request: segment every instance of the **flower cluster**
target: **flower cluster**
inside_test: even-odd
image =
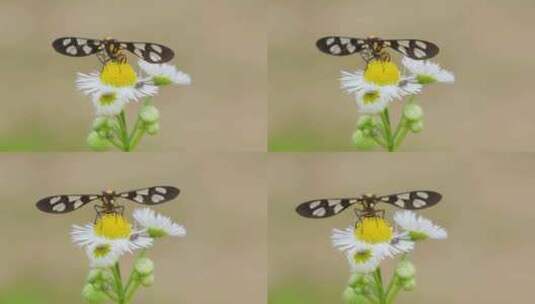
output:
[[[355,303],[391,303],[384,299],[395,297],[399,289],[412,290],[415,286],[414,276],[415,272],[414,266],[409,262],[406,254],[414,250],[416,242],[428,239],[443,239],[447,238],[446,230],[434,224],[429,220],[417,215],[411,211],[402,211],[394,214],[393,219],[397,227],[393,227],[387,220],[380,217],[364,217],[355,226],[342,230],[334,229],[331,237],[334,247],[344,252],[349,264],[352,275],[348,288],[344,293],[344,298],[350,302],[358,298],[368,298],[367,300]],[[386,258],[392,258],[398,255],[404,256],[398,265],[389,290],[384,290],[382,280],[380,276],[380,265]]]
[[[341,71],[341,88],[346,92],[354,96],[358,110],[362,115],[357,124],[357,128],[353,135],[353,141],[357,148],[365,150],[381,146],[390,151],[397,149],[409,130],[416,133],[423,129],[423,111],[421,107],[415,104],[415,96],[422,92],[424,86],[437,82],[450,83],[454,82],[454,77],[452,73],[443,69],[437,64],[430,61],[415,60],[405,57],[401,62],[406,71],[402,73],[394,62],[389,61],[373,60],[369,62],[365,70],[360,70],[353,72]],[[409,100],[405,105],[397,129],[393,132],[388,111],[388,106],[395,101],[402,99],[408,95]],[[380,115],[380,119],[377,119],[376,115]]]
[[[145,257],[146,249],[154,245],[155,240],[167,236],[183,237],[187,234],[184,227],[175,223],[168,217],[156,213],[148,208],[134,210],[133,216],[136,226],[132,225],[124,216],[115,213],[102,215],[93,223],[82,226],[74,225],[71,234],[74,243],[86,251],[91,269],[82,294],[87,300],[95,302],[100,298],[108,298],[119,303],[127,303],[128,299],[132,297],[136,289],[140,286],[150,286],[154,280],[153,272],[154,264],[149,258]],[[127,285],[122,284],[119,266],[119,258],[125,254],[130,253],[142,249],[136,260]]]
[[[138,64],[141,72],[137,73],[129,63],[111,61],[105,64],[100,72],[96,71],[89,74],[78,73],[76,84],[77,88],[91,98],[95,111],[96,116],[92,129],[87,138],[88,145],[95,150],[107,150],[113,145],[124,151],[131,151],[145,133],[152,135],[159,131],[159,111],[151,104],[151,98],[156,95],[161,87],[172,84],[181,85],[191,85],[191,79],[189,75],[168,64],[151,64],[140,60]],[[124,111],[127,104],[133,101],[135,102],[144,99],[144,105],[139,112],[134,129],[129,135]]]

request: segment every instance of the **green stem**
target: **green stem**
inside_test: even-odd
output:
[[[386,109],[381,113],[381,117],[382,123],[384,127],[384,136],[386,143],[387,147],[386,147],[389,152],[393,152],[394,151],[392,133],[390,119],[389,115],[388,108],[384,108]]]
[[[134,280],[134,283],[132,284],[130,289],[128,290],[127,291],[125,295],[125,300],[124,302],[125,304],[130,302],[136,290],[137,290],[141,283],[139,279],[138,280]]]
[[[398,127],[395,133],[393,141],[393,149],[396,150],[401,144],[407,135],[409,131],[409,128],[408,121],[404,115],[403,115],[398,125]]]
[[[395,299],[397,295],[401,288],[400,280],[398,276],[395,274],[390,283],[386,295],[386,304],[392,304]]]
[[[117,262],[112,269],[112,272],[114,279],[116,287],[117,299],[117,303],[120,304],[125,304],[124,292],[121,275],[120,267],[118,262]]]
[[[380,267],[378,267],[374,273],[374,277],[375,281],[377,295],[379,302],[379,304],[386,304],[385,300],[385,296],[383,284],[382,276]]]
[[[145,130],[142,125],[139,118],[138,118],[135,125],[134,129],[130,137],[130,149],[133,150],[137,145],[139,143],[145,132]]]
[[[116,117],[119,123],[119,125],[120,137],[123,144],[123,151],[127,152],[130,151],[129,140],[128,135],[126,118],[124,110]]]

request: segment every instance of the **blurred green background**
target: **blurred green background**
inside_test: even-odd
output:
[[[535,48],[535,40],[529,38],[535,25],[535,2],[530,0],[495,1],[491,0],[448,0],[364,1],[342,0],[335,1],[317,0],[270,0],[269,5],[269,151],[354,151],[351,140],[358,114],[354,100],[339,89],[340,70],[352,71],[364,67],[360,56],[333,57],[319,52],[315,46],[316,39],[333,34],[361,37],[373,35],[385,38],[418,38],[433,41],[442,48],[435,61],[456,74],[456,83],[452,85],[435,85],[425,89],[417,99],[425,111],[425,128],[422,133],[409,136],[401,147],[401,151],[439,151],[478,150],[535,151],[535,142],[532,137],[535,132],[532,114],[535,109],[531,89],[535,64],[531,50]],[[401,103],[393,104],[395,121],[397,121]],[[393,54],[394,61],[399,62],[400,56]]]
[[[443,200],[435,207],[418,212],[448,230],[449,239],[440,241],[427,241],[419,244],[411,256],[417,270],[416,276],[417,286],[415,291],[399,293],[397,304],[505,303],[532,303],[532,275],[535,271],[533,236],[533,224],[535,220],[535,208],[532,199],[535,180],[535,155],[512,153],[498,154],[404,153],[389,155],[382,153],[369,154],[329,153],[307,155],[277,153],[270,156],[268,178],[269,182],[268,231],[268,268],[269,304],[327,304],[342,303],[341,295],[349,277],[349,267],[343,254],[331,246],[330,233],[335,228],[342,229],[354,224],[354,213],[350,210],[331,218],[314,220],[300,217],[294,210],[299,203],[313,199],[335,197],[353,197],[365,193],[387,194],[418,189],[436,190],[443,194]],[[392,262],[387,262],[383,268],[389,279],[393,266]],[[384,205],[389,218],[396,208]]]
[[[0,61],[2,68],[0,75],[0,91],[2,95],[2,110],[0,114],[0,151],[72,151],[89,150],[84,144],[94,116],[91,100],[75,89],[74,82],[77,71],[87,73],[101,69],[97,57],[71,58],[56,53],[50,45],[54,39],[69,35],[93,38],[113,37],[121,40],[157,42],[169,46],[175,51],[176,57],[171,63],[192,76],[192,85],[185,87],[165,87],[155,98],[155,104],[161,111],[161,132],[157,136],[144,138],[137,151],[227,150],[264,151],[266,146],[265,134],[267,117],[266,94],[266,47],[264,10],[256,1],[234,0],[210,1],[112,0],[76,1],[70,0],[1,0],[0,6]],[[138,108],[130,104],[127,110],[133,123]],[[135,55],[128,58],[137,67]]]
[[[140,289],[133,303],[261,303],[266,297],[266,214],[265,159],[261,154],[198,153],[194,155],[166,153],[135,153],[127,155],[116,153],[97,154],[93,153],[42,153],[38,155],[4,155],[0,157],[0,183],[2,187],[0,210],[0,230],[2,234],[2,244],[0,252],[0,304],[34,304],[83,303],[80,294],[88,269],[88,260],[83,251],[72,244],[69,235],[72,224],[82,225],[93,221],[95,216],[92,206],[87,206],[75,212],[63,215],[52,215],[40,212],[34,205],[37,200],[46,196],[64,193],[97,193],[108,188],[124,191],[160,184],[177,186],[183,191],[176,200],[153,208],[187,227],[188,235],[184,238],[164,239],[148,252],[156,263],[154,287]],[[139,205],[123,201],[128,216]],[[123,271],[130,268],[131,256],[123,261]]]

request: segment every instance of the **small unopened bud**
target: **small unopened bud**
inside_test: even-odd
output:
[[[153,274],[151,274],[146,276],[145,276],[141,278],[141,284],[145,287],[149,287],[153,285],[155,279]]]
[[[91,131],[88,136],[86,141],[90,148],[96,151],[104,151],[110,148],[111,145],[110,145],[109,141],[105,138],[101,137],[99,133],[95,131]]]
[[[82,297],[91,303],[98,303],[103,302],[106,298],[106,294],[100,290],[96,288],[93,284],[86,284],[83,289],[82,292]]]
[[[362,131],[364,130],[357,129],[353,134],[352,138],[354,143],[356,147],[362,150],[369,150],[374,148],[378,145],[377,144],[373,139],[371,136],[366,136],[366,134]]]
[[[413,121],[421,120],[422,119],[424,114],[423,110],[420,106],[416,104],[410,103],[405,106],[403,111],[404,115],[408,120]]]
[[[424,128],[424,125],[422,120],[420,120],[412,123],[410,123],[409,127],[412,132],[417,133],[421,132]]]
[[[146,257],[142,257],[144,258],[139,258],[135,263],[134,267],[137,273],[141,275],[142,276],[146,276],[151,275],[154,269],[154,264],[151,259],[150,259]]]
[[[406,260],[401,260],[396,267],[396,274],[402,279],[410,279],[414,277],[416,272],[416,270],[414,266],[410,261]]]
[[[101,280],[102,276],[102,271],[99,269],[91,269],[87,276],[87,282],[92,283],[97,282],[95,281]]]
[[[357,124],[357,128],[362,129],[373,127],[375,126],[375,121],[373,117],[374,116],[366,115],[361,115],[358,119]]]
[[[157,108],[151,105],[146,105],[141,108],[141,109],[139,113],[139,116],[144,123],[151,124],[157,122],[159,118],[159,112]]]
[[[93,122],[93,129],[97,131],[102,129],[106,129],[109,128],[109,119],[108,117],[100,116],[98,117],[96,117]]]
[[[415,289],[416,287],[416,282],[415,278],[413,278],[406,280],[402,280],[401,283],[403,289],[407,291],[410,291]]]
[[[157,122],[153,123],[152,123],[146,126],[146,132],[150,135],[154,135],[158,133],[160,129],[159,123]]]

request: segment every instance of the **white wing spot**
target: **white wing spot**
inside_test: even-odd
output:
[[[143,51],[139,49],[135,49],[134,52],[138,57],[143,57]]]
[[[167,193],[167,189],[162,187],[157,187],[156,186],[155,191],[160,193],[162,194],[166,194]]]
[[[385,202],[388,202],[390,200],[389,197],[382,197],[381,200]]]
[[[339,204],[340,204],[341,200],[340,199],[336,199],[334,200],[328,200],[328,204],[330,207],[335,206]]]
[[[129,193],[122,193],[120,196],[124,198],[128,197],[129,195]]]
[[[330,47],[329,51],[333,54],[339,54],[341,53],[341,49],[339,45],[335,44],[337,45],[332,45],[334,46]]]
[[[401,194],[397,196],[398,198],[408,200],[410,197],[410,193],[404,193],[402,194]]]
[[[336,214],[343,210],[344,208],[340,203],[338,206],[337,204],[334,208],[334,213],[336,213]]]
[[[309,207],[312,209],[314,209],[319,206],[321,202],[319,201],[315,201],[311,203],[310,203]]]
[[[344,45],[347,44],[351,41],[350,40],[349,38],[340,38],[341,45],[342,44]]]
[[[416,192],[417,196],[421,197],[421,198],[425,199],[429,198],[429,194],[425,192],[417,192],[417,194]]]
[[[322,207],[323,208],[319,208],[313,211],[313,215],[320,217],[325,215],[326,213],[326,209]]]
[[[395,203],[395,205],[400,206],[398,207],[404,208],[405,206],[405,201],[404,201],[400,199],[398,199]]]
[[[413,202],[413,206],[417,208],[419,208],[423,207],[427,204],[424,200],[416,199]]]
[[[417,58],[421,58],[426,56],[426,53],[420,49],[416,48],[414,49],[414,53]]]
[[[142,190],[136,191],[137,194],[144,195],[148,195],[149,193],[149,189],[144,189]]]
[[[332,44],[335,40],[335,38],[331,37],[332,38],[328,38],[326,41],[327,46],[328,45]]]
[[[427,48],[427,44],[421,41],[415,41],[415,44],[420,48],[425,50]]]
[[[66,205],[63,203],[59,203],[61,204],[54,205],[52,209],[57,212],[61,212],[65,210],[66,209]]]
[[[163,50],[159,45],[151,44],[151,48],[155,51],[159,53],[162,53]]]
[[[132,199],[135,200],[137,202],[141,203],[145,200],[143,200],[143,196],[139,195],[137,195]]]
[[[151,60],[155,61],[159,61],[161,60],[161,56],[154,52],[150,52],[150,56]]]
[[[79,200],[75,202],[73,206],[74,206],[74,209],[77,209],[83,205],[83,202],[80,200]]]
[[[60,199],[61,201],[61,197],[59,196],[55,197],[54,197],[49,200],[49,204],[52,205],[53,205],[59,201]]]
[[[82,47],[82,51],[83,50],[85,54],[90,54],[92,50],[92,48],[87,45],[85,45]]]
[[[134,45],[136,49],[145,49],[146,44],[142,43],[135,43]]]
[[[155,203],[157,203],[165,199],[165,197],[161,195],[155,194],[153,196],[152,194],[151,200]]]
[[[404,47],[406,48],[410,47],[409,46],[410,41],[404,40],[402,41],[397,41],[399,45]]]
[[[67,47],[66,51],[68,54],[75,55],[77,54],[77,49],[74,45],[70,45],[72,46]]]
[[[64,39],[62,42],[63,46],[66,46],[71,43],[72,39],[68,38],[69,39]]]
[[[76,41],[78,45],[86,44],[87,42],[87,40],[85,39],[77,38]]]
[[[350,44],[346,46],[347,50],[351,53],[355,52],[356,48],[354,45]]]
[[[403,46],[399,46],[398,48],[398,52],[399,50],[402,54],[407,55],[407,48]]]

